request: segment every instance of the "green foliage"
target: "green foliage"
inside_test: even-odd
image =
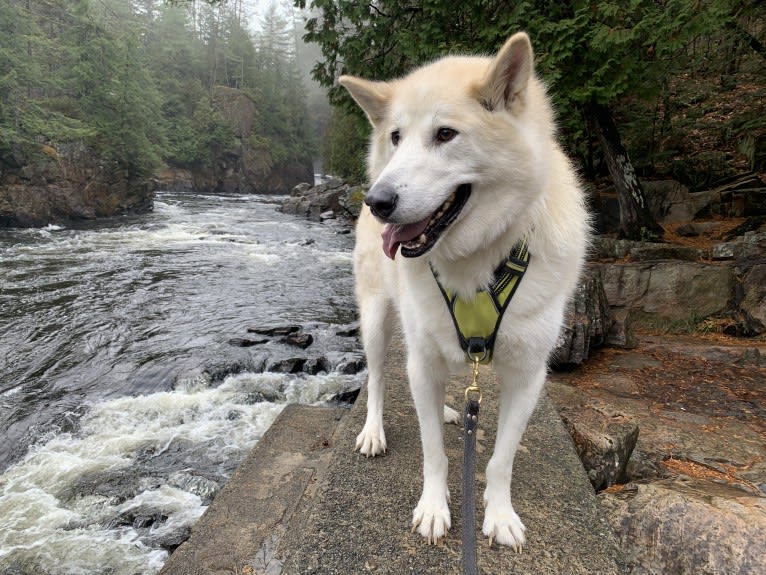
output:
[[[86,145],[104,160],[115,163],[133,178],[145,178],[164,163],[188,167],[212,167],[219,158],[251,143],[264,154],[266,163],[308,161],[315,148],[298,75],[290,26],[273,12],[272,25],[257,39],[246,29],[241,10],[216,1],[176,2],[174,7],[161,0],[30,0],[0,3],[0,152],[17,144],[46,144],[55,148],[71,143]],[[239,134],[214,97],[220,86],[243,93],[256,104],[255,119],[247,124],[251,133]]]
[[[561,132],[570,151],[581,159],[588,173],[594,174],[593,136],[587,109],[593,102],[618,109],[635,100],[646,104],[648,111],[646,153],[659,153],[657,141],[662,131],[652,126],[654,111],[670,98],[670,80],[694,67],[711,66],[711,54],[721,67],[730,66],[732,58],[725,55],[755,37],[763,34],[764,4],[750,0],[570,0],[563,2],[476,0],[468,2],[449,2],[438,0],[377,1],[365,4],[350,0],[295,0],[296,7],[311,7],[313,17],[308,20],[306,40],[320,44],[325,59],[313,69],[314,77],[330,89],[332,101],[352,113],[358,114],[346,92],[337,86],[336,79],[342,73],[387,80],[444,53],[494,53],[509,35],[518,30],[528,30],[536,50],[536,66],[547,83],[558,110]],[[706,57],[695,48],[702,41],[717,48]],[[647,117],[646,106],[640,112]]]
[[[365,179],[365,152],[370,131],[368,123],[365,119],[356,114],[350,114],[341,108],[335,107],[332,112],[324,143],[323,154],[326,172],[341,176],[353,183],[362,183]]]

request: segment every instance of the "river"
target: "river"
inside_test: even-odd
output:
[[[313,224],[276,212],[276,198],[259,196],[213,196],[160,192],[153,213],[62,227],[0,230],[0,574],[156,574],[228,477],[288,402],[320,403],[359,383],[360,375],[346,368],[359,360],[359,342],[338,328],[355,321],[350,251],[353,239],[338,226]],[[315,338],[306,351],[248,332],[248,328],[298,323]],[[269,372],[270,366],[297,355],[314,364],[317,375]]]

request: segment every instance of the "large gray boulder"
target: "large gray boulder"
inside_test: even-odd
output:
[[[600,268],[605,293],[610,305],[671,320],[685,320],[704,317],[724,311],[731,296],[736,276],[731,267],[675,260],[631,262],[618,264],[593,264]]]
[[[283,202],[280,210],[284,213],[292,214],[307,218],[313,221],[320,221],[337,217],[348,219],[355,219],[359,214],[364,196],[364,188],[360,186],[352,186],[338,179],[331,179],[326,182],[317,186],[312,186],[306,183],[299,184],[293,188],[290,197]]]
[[[624,550],[630,571],[634,575],[752,575],[766,573],[766,498],[703,479],[677,478],[645,484],[631,484],[621,491],[600,493],[599,499]]]

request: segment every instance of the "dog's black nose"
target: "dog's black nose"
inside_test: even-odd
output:
[[[373,214],[377,217],[384,220],[391,216],[395,209],[398,201],[398,195],[392,190],[384,188],[380,189],[374,187],[366,194],[364,202],[370,207]]]

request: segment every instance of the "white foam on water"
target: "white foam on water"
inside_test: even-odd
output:
[[[360,377],[339,375],[307,376],[244,373],[228,377],[220,386],[212,388],[199,378],[178,384],[176,390],[134,397],[124,397],[94,405],[81,419],[79,432],[55,435],[34,445],[25,457],[0,476],[0,570],[21,564],[27,572],[81,574],[108,573],[112,574],[157,573],[169,554],[155,542],[165,536],[191,526],[206,509],[199,496],[167,484],[158,486],[151,482],[131,499],[119,501],[112,497],[81,492],[83,479],[105,473],[128,471],[142,451],[161,455],[175,440],[198,447],[214,461],[226,456],[239,460],[250,450],[288,403],[322,403]],[[142,530],[116,520],[137,510],[144,515],[168,517]],[[254,402],[254,398],[267,397],[273,401]]]

